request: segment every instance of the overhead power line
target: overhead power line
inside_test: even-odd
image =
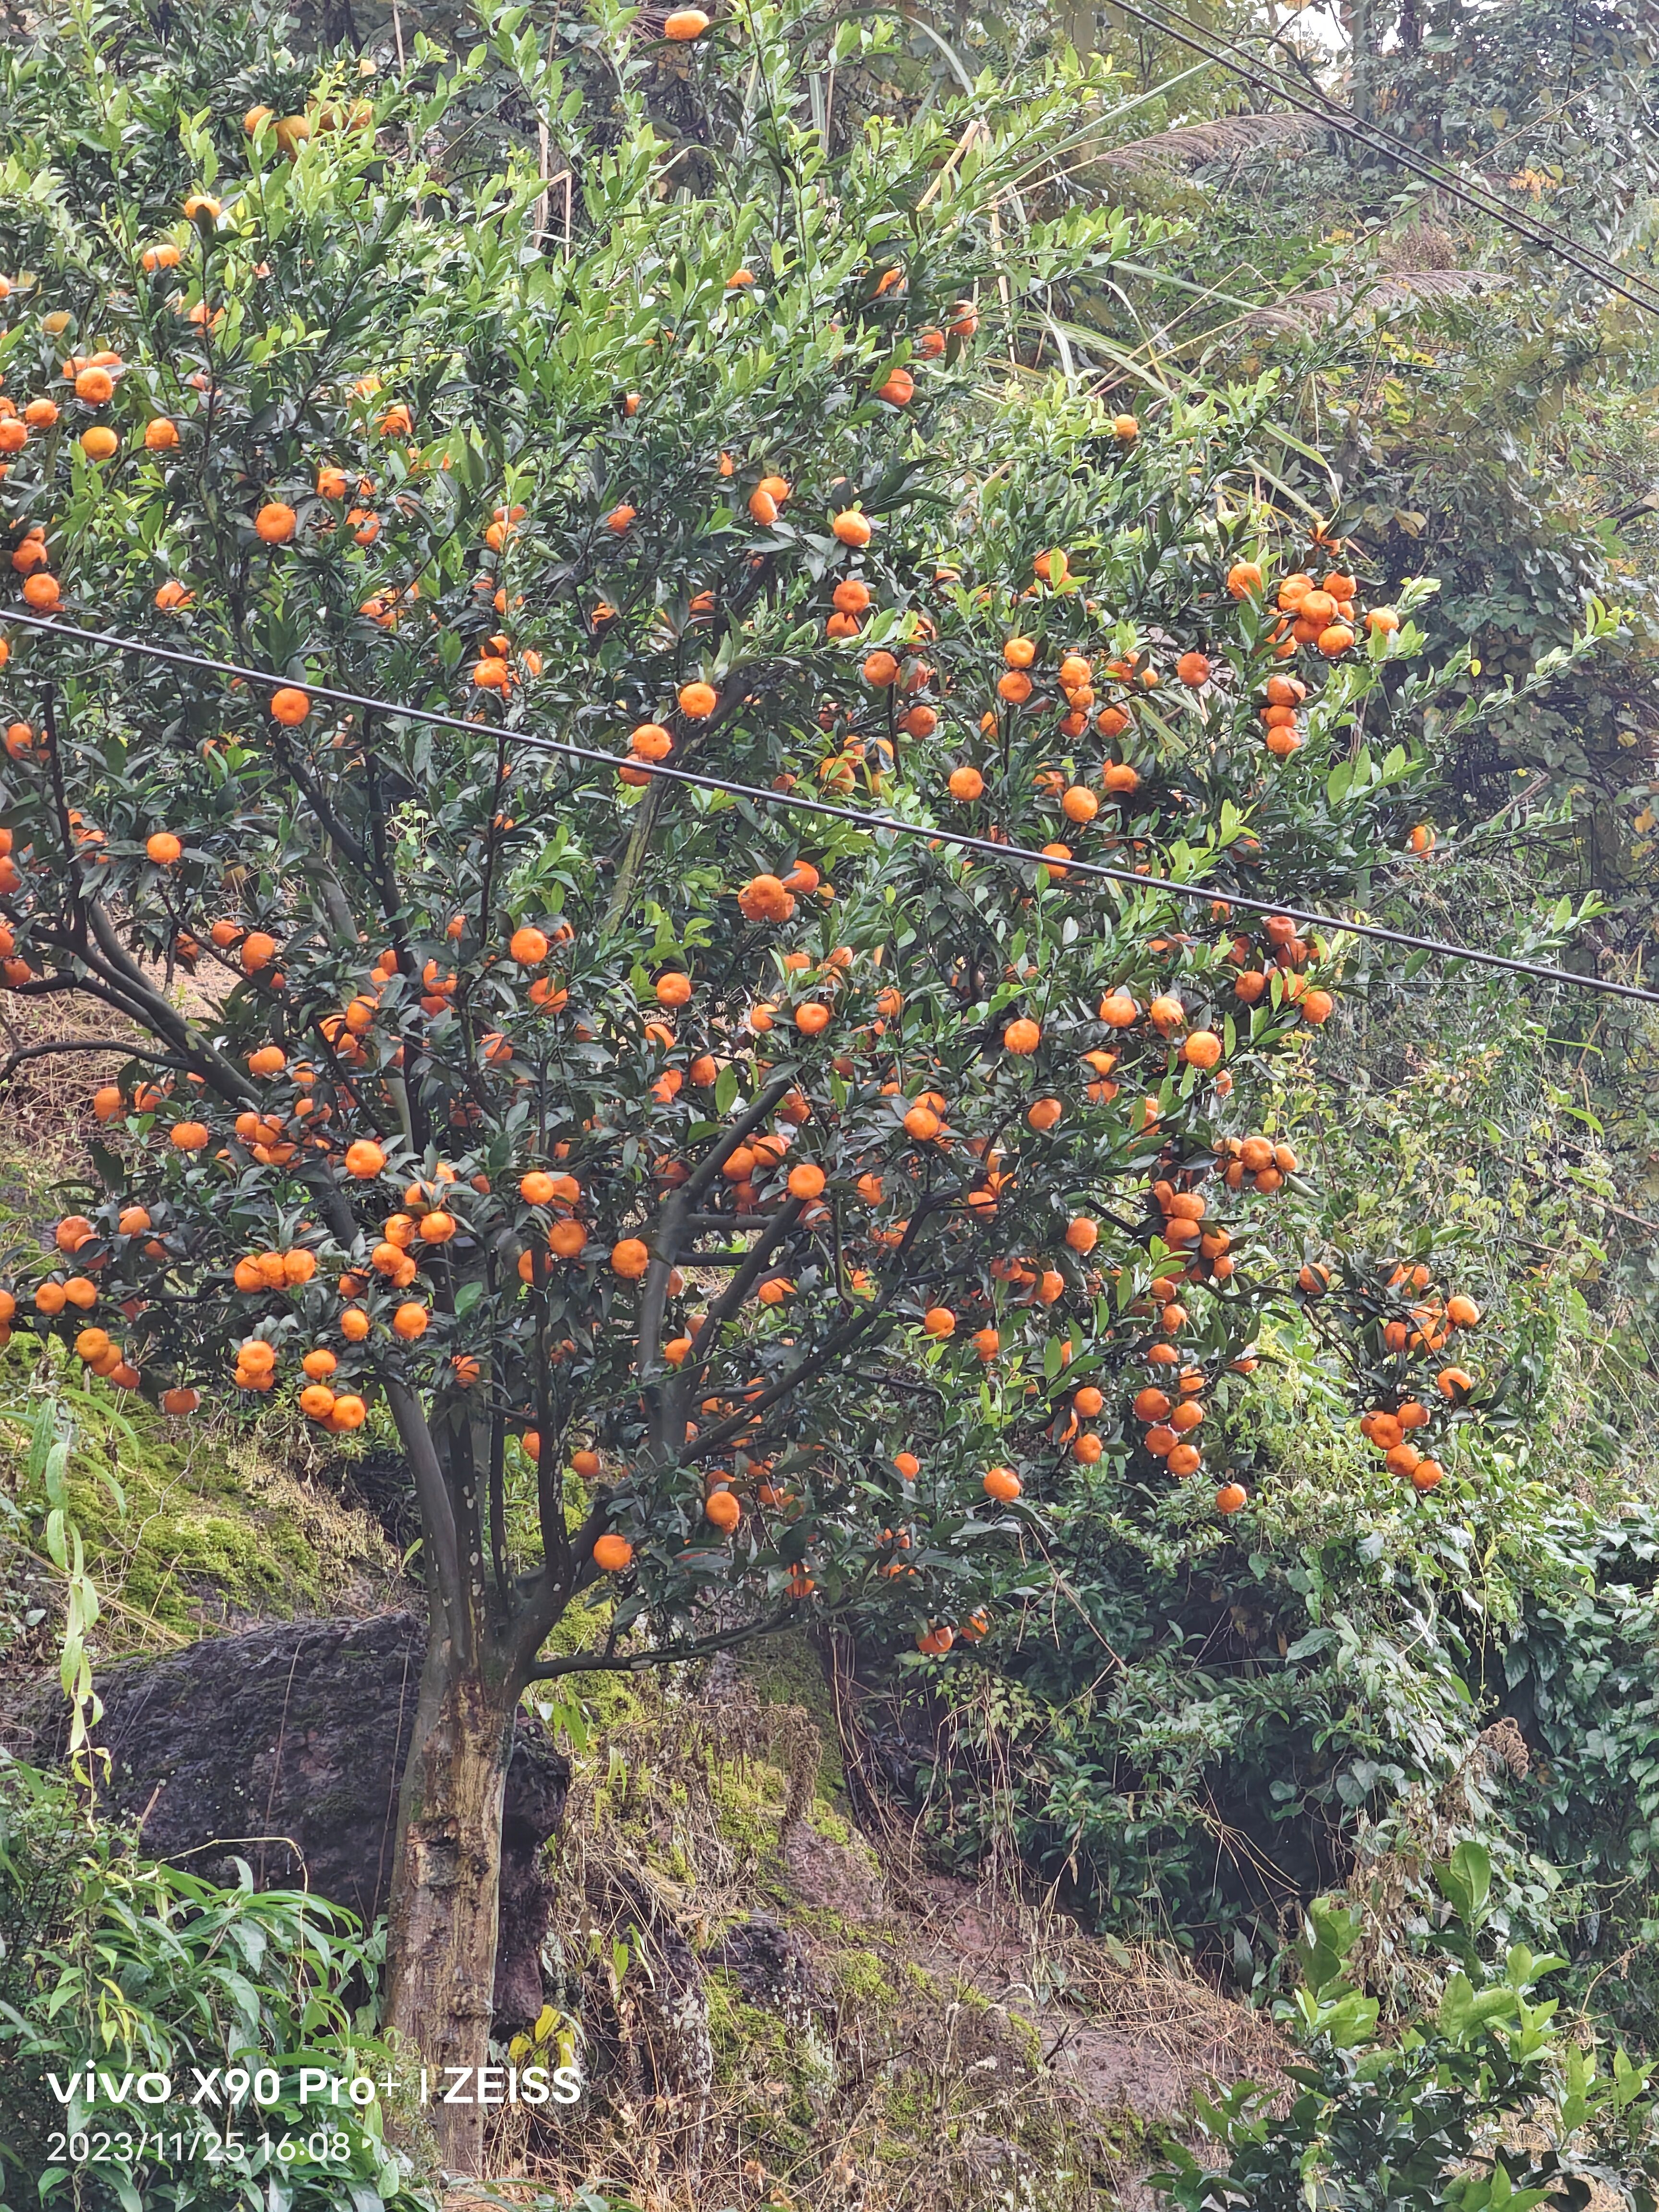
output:
[[[1487,951],[1241,894],[1074,858],[1056,863],[1040,851],[875,812],[613,753],[514,730],[509,733],[517,747],[615,769],[625,765],[663,780],[784,811],[797,812],[980,854],[1001,863],[1046,868],[1113,882],[1137,890],[1158,890],[1177,898],[1265,915],[1281,915],[1307,927],[1388,943],[1441,958],[1464,961],[1536,980],[1659,1006],[1659,992]],[[83,629],[20,610],[7,610],[3,621],[58,638],[232,678],[274,690],[296,683],[290,678],[106,631]],[[359,712],[450,729],[475,738],[489,726],[435,710],[395,702],[305,680],[307,696]]]
[[[1578,272],[1650,313],[1659,314],[1659,285],[1619,265],[1565,232],[1510,207],[1487,191],[1362,118],[1316,89],[1298,84],[1267,64],[1254,59],[1239,45],[1208,30],[1179,11],[1159,5],[1157,12],[1132,0],[1113,0],[1122,12],[1295,108],[1391,161],[1551,253]]]

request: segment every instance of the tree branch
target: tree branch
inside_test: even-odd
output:
[[[0,1066],[0,1085],[5,1083],[21,1063],[60,1054],[86,1051],[112,1051],[128,1058],[142,1059],[159,1066],[175,1068],[180,1065],[175,1056],[137,1047],[120,1038],[70,1037],[15,1049]]]
[[[797,1615],[793,1603],[764,1622],[745,1625],[684,1644],[660,1646],[644,1653],[608,1655],[599,1652],[576,1652],[533,1666],[526,1677],[528,1682],[553,1680],[569,1674],[602,1672],[644,1672],[653,1667],[678,1663],[713,1656],[736,1644],[781,1632],[794,1625]]]
[[[895,1257],[894,1267],[882,1292],[871,1308],[856,1312],[823,1340],[817,1352],[807,1355],[758,1399],[745,1402],[743,1413],[732,1416],[690,1444],[684,1456],[694,1462],[716,1454],[734,1442],[774,1405],[821,1373],[883,1318],[902,1286],[915,1279],[902,1272],[901,1264],[910,1249],[924,1215],[941,1208],[925,1199],[920,1203]],[[729,1297],[735,1283],[723,1296]]]
[[[387,1376],[384,1382],[385,1393],[411,1470],[429,1554],[434,1562],[436,1591],[459,1658],[470,1659],[472,1649],[472,1626],[459,1554],[453,1509],[430,1430],[416,1394],[401,1380]]]

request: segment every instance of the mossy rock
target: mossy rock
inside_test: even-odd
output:
[[[717,2085],[743,2100],[750,2129],[772,2163],[797,2164],[812,2157],[823,2101],[836,2087],[834,2056],[815,2033],[798,2034],[777,2015],[745,2002],[717,1969],[706,1977],[705,1993]]]
[[[794,1705],[805,1711],[817,1727],[822,1745],[817,1795],[828,1802],[844,1793],[845,1781],[832,1699],[817,1654],[805,1628],[795,1628],[762,1638],[738,1652],[738,1678],[763,1704]]]
[[[294,1462],[282,1423],[167,1419],[139,1398],[85,1382],[67,1358],[58,1364],[56,1396],[76,1428],[69,1480],[70,1513],[104,1607],[98,1642],[104,1656],[155,1644],[155,1632],[191,1638],[204,1628],[335,1610],[372,1611],[405,1594],[397,1554],[368,1516],[349,1509]],[[9,1486],[28,1513],[43,1508],[21,1479],[29,1427],[44,1401],[35,1357],[18,1344],[0,1360],[0,1413],[12,1415],[0,1428],[0,1452],[13,1462]]]
[[[827,1963],[830,1978],[837,1995],[844,2001],[862,2007],[890,2008],[899,1998],[881,1956],[872,1948],[851,1948],[832,1955]]]

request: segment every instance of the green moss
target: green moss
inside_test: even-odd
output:
[[[770,2163],[792,2165],[810,2160],[815,2148],[818,2100],[832,2087],[836,2073],[832,2056],[812,2034],[797,2035],[776,2015],[745,2003],[722,1972],[709,1973],[704,1985],[716,2082],[744,2105],[745,2130]]]
[[[738,1668],[741,1681],[764,1704],[796,1705],[805,1710],[818,1728],[822,1746],[817,1793],[822,1799],[844,1790],[844,1772],[839,1753],[833,1704],[817,1654],[804,1629],[794,1629],[760,1639],[739,1650]]]
[[[1043,2045],[1040,2031],[1033,2023],[1010,2008],[1006,2015],[1009,2037],[1018,2046],[1025,2063],[1034,2069],[1040,2069],[1043,2063]]]
[[[136,1396],[117,1399],[101,1386],[84,1383],[74,1362],[56,1362],[53,1393],[76,1429],[69,1480],[70,1510],[105,1608],[98,1640],[106,1655],[154,1641],[153,1627],[190,1637],[207,1623],[319,1611],[346,1601],[354,1592],[375,1602],[398,1589],[397,1557],[372,1519],[344,1507],[321,1485],[307,1480],[284,1453],[282,1424],[168,1419]],[[0,1359],[0,1407],[10,1486],[33,1519],[45,1509],[22,1470],[28,1428],[42,1403],[36,1347],[19,1344]]]
[[[851,1823],[831,1806],[819,1800],[808,1808],[805,1816],[808,1825],[823,1838],[843,1847],[851,1847],[860,1839]]]
[[[897,1994],[889,1978],[885,1964],[875,1951],[866,1948],[856,1948],[840,1953],[831,1962],[831,1978],[837,1995],[843,2000],[863,2005],[887,2008],[897,2003]]]

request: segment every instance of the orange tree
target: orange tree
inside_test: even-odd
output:
[[[98,1090],[94,1179],[45,1255],[14,1254],[5,1318],[183,1419],[212,1396],[286,1393],[331,1431],[390,1417],[419,1504],[432,1629],[400,1818],[391,1932],[391,2017],[438,2064],[477,2063],[488,2036],[502,1782],[520,1694],[550,1675],[695,1657],[823,1607],[879,1606],[935,1654],[982,1632],[988,1546],[1041,1534],[1030,1493],[1140,1462],[1196,1480],[1211,1409],[1244,1387],[1262,1298],[1254,1220],[1297,1164],[1257,1122],[1273,1062],[1331,1010],[1340,946],[1229,900],[1335,901],[1412,826],[1410,614],[1371,608],[1334,546],[1279,533],[1255,490],[1276,396],[1269,385],[1126,416],[1060,386],[994,390],[987,342],[1018,355],[1028,305],[1058,271],[1105,268],[1135,234],[1110,215],[1012,230],[996,203],[1061,128],[1073,87],[1017,102],[992,88],[829,158],[793,106],[810,26],[773,10],[673,21],[711,124],[696,191],[678,189],[637,88],[651,54],[609,19],[590,33],[620,88],[598,146],[515,12],[461,65],[422,50],[398,88],[329,73],[311,84],[233,13],[186,15],[155,52],[90,7],[4,61],[16,139],[0,214],[10,286],[0,427],[14,614],[7,635],[3,982],[75,1016],[34,1051],[122,1050],[125,1074]],[[567,246],[533,166],[469,176],[457,123],[488,70],[507,71],[577,152],[577,216]],[[475,2160],[480,2112],[443,2107],[450,2163]],[[150,659],[74,634],[106,627],[188,657]],[[1005,862],[962,836],[1042,849],[1043,864]],[[926,835],[872,829],[857,809],[890,810]],[[753,794],[653,778],[665,764]],[[1205,885],[1195,904],[1134,875]]]

